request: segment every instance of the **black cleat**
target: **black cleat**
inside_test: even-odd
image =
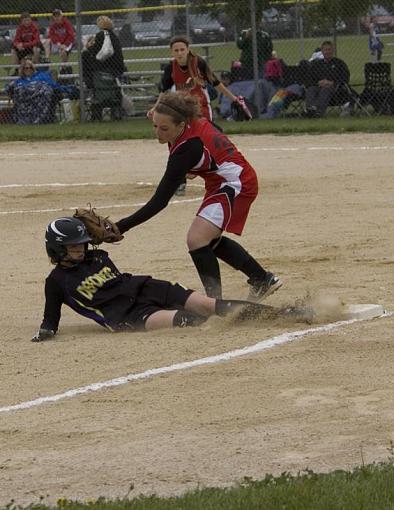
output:
[[[261,280],[251,279],[247,281],[250,286],[250,290],[248,298],[248,301],[256,302],[260,302],[280,288],[284,283],[276,276],[273,273],[267,272],[265,279]]]

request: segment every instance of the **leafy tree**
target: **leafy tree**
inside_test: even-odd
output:
[[[340,20],[365,15],[371,5],[371,0],[346,0],[346,2],[342,0],[320,0],[319,3],[309,6],[305,11],[308,18],[316,23],[324,24],[328,25],[332,28],[334,28]]]
[[[0,0],[1,4],[1,14],[19,14],[22,12],[27,11],[33,14],[46,13],[51,13],[55,7],[68,12],[74,12],[75,8],[75,0],[58,0],[55,2],[52,0]],[[111,0],[110,2],[107,0],[81,0],[81,8],[83,11],[90,10],[102,10],[122,8],[125,7],[125,0]]]
[[[250,0],[227,0],[225,7],[219,2],[212,2],[212,0],[194,0],[192,3],[194,8],[204,11],[209,11],[211,15],[217,17],[225,10],[226,15],[235,23],[238,28],[249,27],[251,23]],[[262,17],[262,12],[270,6],[270,0],[255,0],[256,19],[257,25]],[[213,7],[208,7],[207,4],[217,4]]]

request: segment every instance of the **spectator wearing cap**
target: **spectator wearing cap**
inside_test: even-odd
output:
[[[34,22],[28,12],[22,12],[20,19],[20,23],[17,29],[13,43],[11,52],[13,65],[19,65],[22,61],[22,60],[28,57],[32,59],[33,63],[39,63],[40,57],[40,53],[43,48],[40,38],[40,33],[38,27]]]
[[[75,41],[75,32],[73,27],[69,20],[65,17],[60,9],[55,9],[53,12],[53,18],[48,31],[48,38],[44,43],[46,59],[49,59],[51,54],[59,54],[61,62],[68,62],[69,55]]]

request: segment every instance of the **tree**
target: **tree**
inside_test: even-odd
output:
[[[55,2],[52,0],[1,0],[1,14],[19,14],[25,11],[35,14],[46,13],[51,13],[55,7],[67,12],[74,12],[75,8],[75,0],[59,0]],[[81,7],[82,11],[91,10],[106,10],[110,7],[112,9],[123,8],[125,5],[125,0],[111,0],[110,2],[107,0],[81,0]]]
[[[350,18],[365,15],[371,4],[371,0],[321,0],[316,4],[310,5],[305,11],[309,19],[321,24],[323,23],[328,24],[335,32],[335,28],[340,21]]]
[[[212,16],[218,17],[220,13],[223,13],[224,9],[227,16],[234,22],[238,29],[241,28],[250,27],[251,23],[250,0],[228,0],[225,2],[225,6],[220,2],[212,2],[212,0],[194,0],[192,3],[194,8],[196,8],[204,12],[210,12]],[[262,12],[270,6],[270,0],[255,0],[256,20],[257,26],[262,18]],[[211,4],[215,4],[213,8]]]

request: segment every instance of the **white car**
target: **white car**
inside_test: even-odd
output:
[[[98,26],[94,24],[90,24],[88,25],[81,25],[81,35],[82,45],[85,46],[88,39],[92,36],[97,34],[100,30]]]

